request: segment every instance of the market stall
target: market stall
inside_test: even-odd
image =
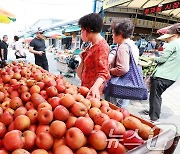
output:
[[[75,76],[76,74],[76,70],[81,60],[81,57],[80,59],[79,55],[82,50],[78,49],[77,49],[73,51],[71,50],[67,50],[60,52],[58,52],[56,60],[57,62],[57,68],[59,72],[60,70],[60,74],[65,73],[65,75],[69,75],[68,76],[72,74]]]
[[[10,154],[9,153],[15,154],[19,153],[30,154],[44,153],[45,154],[51,153],[58,154],[80,154],[89,152],[90,153],[120,154],[129,153],[138,154],[152,152],[156,149],[158,152],[173,153],[179,140],[179,136],[172,130],[164,130],[157,126],[136,116],[129,113],[127,109],[119,108],[104,100],[100,100],[93,98],[87,99],[86,97],[89,90],[88,88],[82,86],[78,87],[68,82],[60,75],[56,76],[48,72],[35,64],[13,61],[4,68],[0,70],[0,129],[0,153]],[[154,146],[154,142],[158,143],[155,148],[151,147],[151,142]]]

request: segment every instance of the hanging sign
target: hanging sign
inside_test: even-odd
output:
[[[172,2],[160,5],[157,5],[152,7],[146,8],[144,9],[144,13],[145,15],[148,14],[160,12],[168,10],[180,8],[180,1],[178,0],[173,2]]]

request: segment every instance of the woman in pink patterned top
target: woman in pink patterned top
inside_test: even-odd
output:
[[[81,55],[82,61],[77,70],[77,73],[82,82],[82,85],[88,87],[90,90],[87,97],[94,97],[100,99],[104,86],[104,84],[110,77],[108,61],[109,50],[109,46],[105,40],[100,34],[103,25],[103,21],[99,14],[93,13],[92,13],[80,18],[80,19],[78,23],[81,27],[81,39],[85,42],[86,42],[90,41],[92,44],[86,48],[86,49]]]
[[[133,33],[134,26],[131,20],[129,19],[122,19],[119,23],[115,23],[112,25],[113,37],[113,41],[118,44],[118,48],[117,46],[116,49],[111,51],[109,55],[110,74],[114,76],[122,76],[128,72],[129,71],[130,57],[129,51],[130,51],[129,47],[130,47],[136,64],[138,63],[139,54],[139,50],[135,44],[130,38]],[[111,102],[117,106],[124,108],[126,108],[128,105],[130,101],[127,99],[118,98],[105,94],[105,98],[106,100]]]

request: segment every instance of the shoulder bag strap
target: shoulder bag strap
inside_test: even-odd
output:
[[[126,44],[128,46],[129,50],[130,60],[130,65],[132,63],[136,65],[136,63],[133,56],[132,52],[132,48],[131,47],[128,43],[123,43]]]

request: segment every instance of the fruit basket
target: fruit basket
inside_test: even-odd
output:
[[[138,146],[135,148],[126,152],[126,154],[144,154],[154,152],[157,154],[163,154],[161,153],[168,154],[172,154],[175,150],[178,144],[180,137],[180,135],[175,131],[171,129],[166,130],[166,131],[152,123],[151,123],[132,114],[129,115],[132,116],[140,120],[142,123],[147,125],[151,127],[152,128],[156,128],[152,131],[154,132],[153,138],[146,141],[142,145]],[[111,108],[116,110],[120,108],[116,106],[111,103],[109,103],[109,104]],[[157,149],[159,150],[154,150]],[[164,148],[165,147],[167,148]]]
[[[125,109],[119,108],[104,100],[99,100],[95,98],[86,99],[89,89],[86,87],[78,87],[66,81],[62,75],[54,75],[34,64],[14,61],[0,70],[0,149],[0,153],[9,154],[15,154],[19,153],[28,154],[35,154],[39,153],[48,154],[79,154],[86,152],[97,154],[118,154],[133,153],[142,154],[152,151],[152,149],[148,148],[149,143],[157,138],[159,143],[164,143],[173,141],[169,148],[163,153],[173,153],[179,140],[178,136],[173,135],[171,130],[166,131],[159,128],[149,131],[156,126],[131,114]],[[135,131],[139,128],[139,132]],[[127,145],[127,143],[131,143],[131,145]],[[112,143],[110,147],[108,144]]]

